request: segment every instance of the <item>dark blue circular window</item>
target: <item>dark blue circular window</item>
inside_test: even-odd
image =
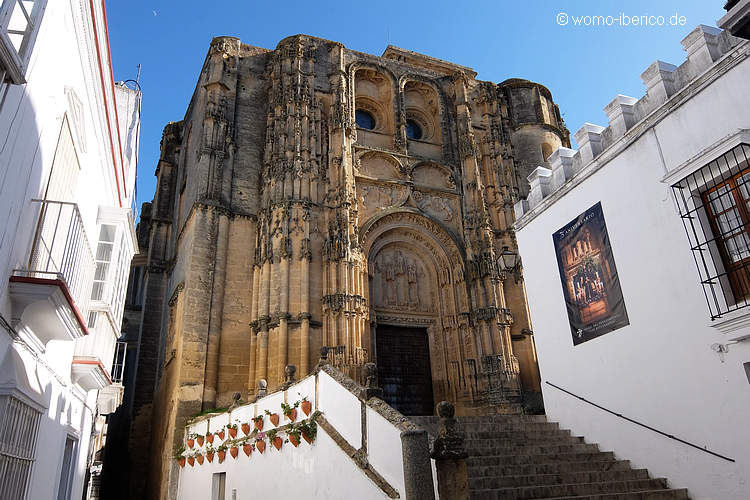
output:
[[[420,126],[413,120],[407,118],[406,125],[406,134],[409,139],[414,139],[418,140],[422,138],[422,130]]]
[[[372,114],[366,111],[362,110],[355,110],[355,119],[356,125],[360,128],[368,130],[373,130],[376,124],[375,119]]]

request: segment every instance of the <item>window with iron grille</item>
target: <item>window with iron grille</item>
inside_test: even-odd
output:
[[[20,84],[25,83],[25,73],[46,4],[46,0],[0,0],[0,89],[4,83]]]
[[[27,491],[30,475],[34,460],[40,416],[40,412],[11,395],[0,395],[0,499],[25,499]]]
[[[748,161],[750,154],[750,145],[743,142],[672,186],[682,220],[688,237],[712,320],[719,319],[726,313],[750,306],[750,165]]]

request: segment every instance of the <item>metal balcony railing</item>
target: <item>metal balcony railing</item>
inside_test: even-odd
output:
[[[75,203],[33,199],[32,202],[39,207],[38,221],[27,267],[14,270],[14,275],[26,277],[59,280],[63,282],[82,317],[87,317],[93,277],[96,266],[91,246],[86,234],[80,213]]]

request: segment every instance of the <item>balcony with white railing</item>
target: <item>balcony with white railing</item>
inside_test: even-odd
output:
[[[100,415],[106,415],[115,412],[122,402],[124,391],[125,364],[128,344],[123,341],[117,341],[115,345],[114,354],[110,375],[111,383],[99,389],[97,400],[97,410]]]
[[[33,240],[26,265],[14,270],[10,280],[9,290],[13,307],[12,318],[18,330],[45,346],[49,340],[72,340],[88,334],[85,321],[89,308],[89,300],[95,267],[95,261],[78,207],[75,203],[34,199],[32,203],[38,214]]]

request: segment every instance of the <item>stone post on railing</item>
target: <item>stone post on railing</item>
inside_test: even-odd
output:
[[[457,421],[454,417],[455,410],[453,405],[445,400],[437,404],[437,412],[440,418],[438,435],[434,442],[430,457],[436,461],[438,491],[440,500],[468,500],[468,485],[467,460],[468,455],[464,447],[464,437],[458,428]]]
[[[295,376],[296,372],[296,365],[285,365],[285,381],[281,385],[279,389],[282,390],[286,390],[292,385],[296,382]]]
[[[372,397],[383,398],[383,390],[378,387],[377,372],[377,367],[375,363],[369,362],[364,364],[363,371],[365,380],[364,397],[365,401],[369,400]]]
[[[255,399],[257,400],[266,396],[267,394],[267,383],[265,379],[260,379],[257,384],[257,391]]]
[[[324,346],[320,348],[320,356],[317,367],[319,368],[320,367],[326,364],[328,364],[328,352],[329,350],[327,346]]]
[[[401,434],[404,482],[406,500],[435,500],[431,463],[430,458],[430,451],[428,435],[424,429],[403,430]]]

